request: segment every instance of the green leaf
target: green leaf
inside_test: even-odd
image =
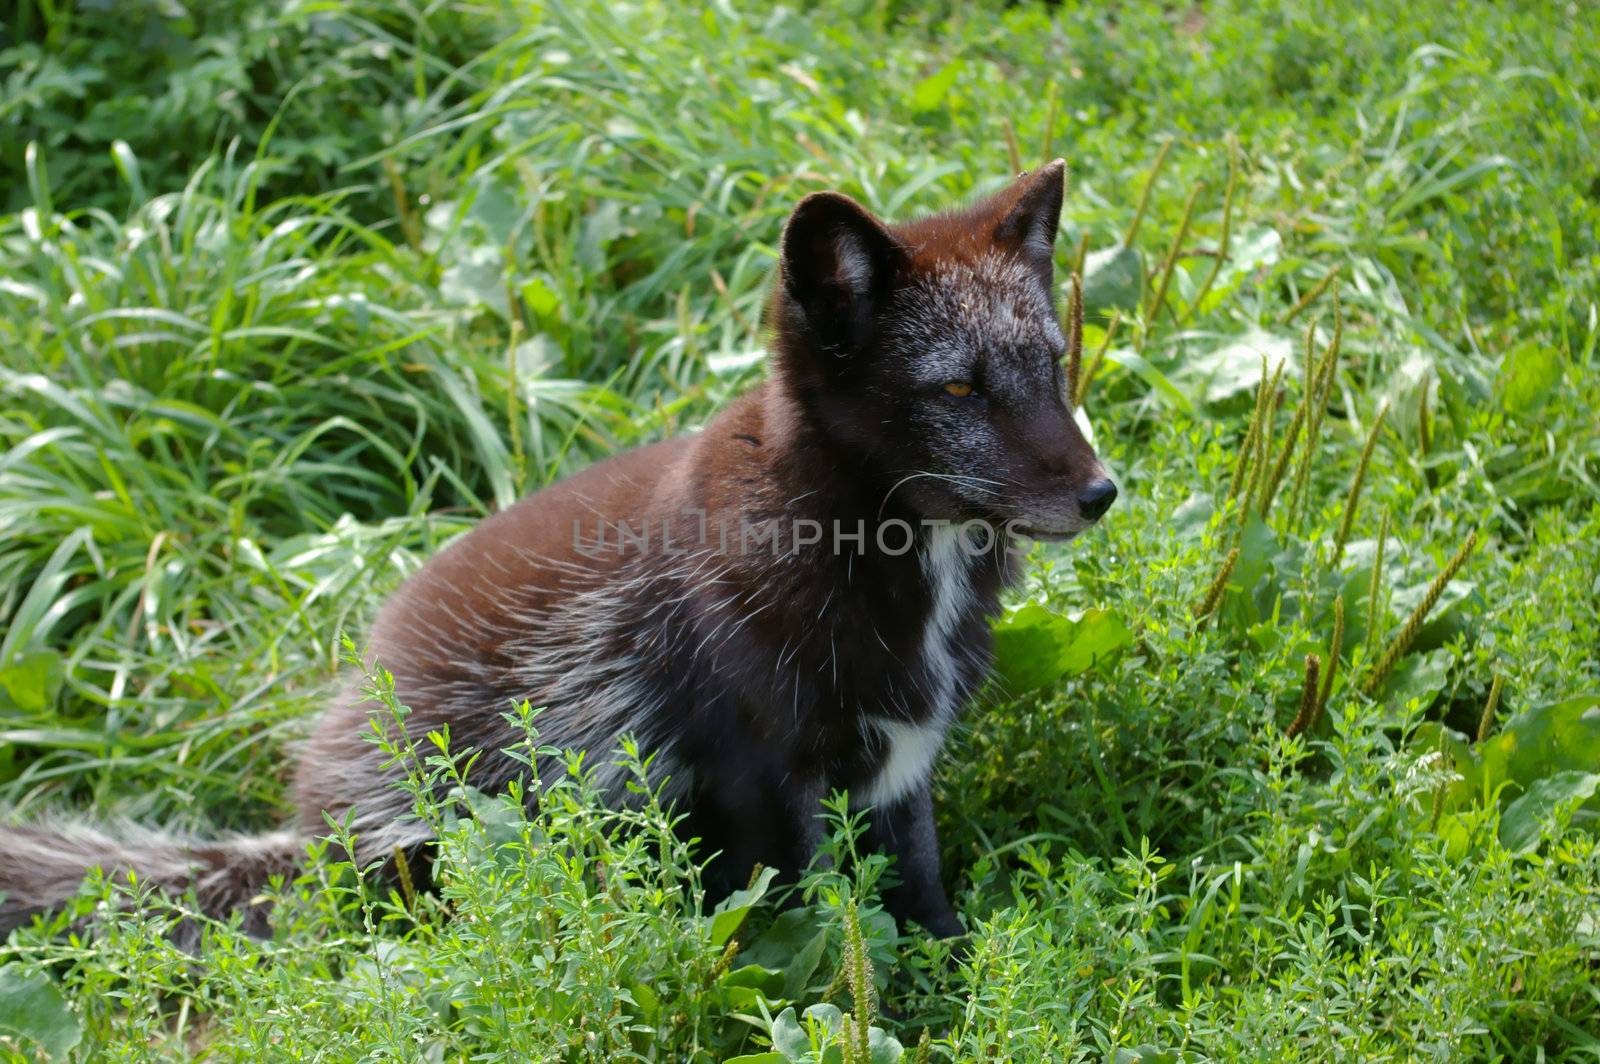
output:
[[[1565,771],[1588,772],[1600,765],[1600,694],[1587,694],[1559,702],[1528,708],[1516,714],[1494,735],[1481,744],[1485,785],[1492,789],[1506,782],[1527,789],[1538,779]]]
[[[997,679],[1009,694],[1017,695],[1049,686],[1064,678],[1081,674],[1132,643],[1132,635],[1117,615],[1103,609],[1088,609],[1074,617],[1053,610],[1032,601],[1004,617],[993,629]]]
[[[535,317],[543,318],[552,315],[560,308],[561,302],[560,297],[545,275],[536,274],[523,284],[521,290],[522,300]]]
[[[640,980],[634,979],[627,982],[627,988],[635,1003],[638,1007],[641,1018],[648,1023],[654,1023],[659,1015],[660,1007],[660,999],[658,993],[652,988]]]
[[[462,249],[455,257],[455,261],[442,272],[438,287],[439,295],[445,302],[462,307],[489,307],[502,316],[506,315],[506,298],[504,278],[504,257],[501,248],[489,245],[475,245]]]
[[[137,157],[126,141],[118,139],[113,141],[111,148],[113,163],[119,174],[128,186],[133,203],[142,203],[147,197]]]
[[[803,996],[825,952],[827,937],[826,927],[814,909],[806,908],[793,908],[780,913],[772,923],[741,955],[742,960],[783,972],[784,980],[780,994],[787,999],[797,999]]]
[[[1415,182],[1387,208],[1385,214],[1388,219],[1397,219],[1420,206],[1444,197],[1453,189],[1473,181],[1482,174],[1498,169],[1515,167],[1515,163],[1504,155],[1497,154],[1480,158],[1468,165],[1441,177],[1436,175],[1437,168],[1426,177]]]
[[[1600,774],[1572,771],[1565,771],[1537,781],[1522,795],[1507,806],[1500,817],[1499,840],[1506,849],[1517,854],[1524,854],[1536,849],[1540,840],[1542,827],[1557,807],[1575,801],[1583,801],[1593,796],[1600,783]]]
[[[1475,802],[1482,793],[1483,772],[1481,758],[1467,737],[1434,721],[1428,721],[1419,726],[1412,739],[1412,749],[1421,752],[1442,750],[1449,759],[1451,769],[1461,778],[1453,781],[1448,786],[1447,808],[1459,808]]]
[[[787,1007],[773,1020],[770,1033],[774,1048],[787,1060],[798,1061],[804,1058],[810,1050],[810,1039],[798,1020],[794,1007]]]
[[[730,985],[726,980],[718,980],[715,991],[716,1007],[718,1011],[757,1015],[764,1007],[769,1010],[773,1007],[784,1004],[786,999],[769,994],[759,987],[734,984]]]
[[[784,980],[782,992],[785,997],[798,997],[808,986],[825,952],[827,937],[825,931],[817,931],[800,950],[795,953],[793,959],[784,969]]]
[[[838,1007],[830,1003],[823,1002],[811,1005],[804,1010],[802,1017],[806,1022],[814,1021],[822,1025],[825,1030],[831,1034],[835,1034],[841,1029],[843,1020],[843,1013]]]
[[[41,650],[20,655],[0,670],[0,712],[8,711],[31,715],[46,715],[53,709],[64,681],[65,665],[60,653],[48,650]]]
[[[1248,520],[1240,540],[1240,555],[1229,580],[1230,588],[1219,611],[1222,622],[1242,631],[1248,631],[1269,616],[1279,593],[1276,573],[1294,571],[1294,566],[1279,564],[1278,559],[1286,552],[1272,528],[1253,514]]]
[[[768,1051],[763,1053],[747,1054],[725,1059],[724,1064],[789,1064],[790,1058],[779,1052]]]
[[[1500,385],[1503,405],[1508,412],[1515,415],[1529,414],[1543,406],[1562,379],[1563,371],[1561,358],[1555,350],[1539,341],[1527,340],[1515,347],[1506,358],[1502,371]]]
[[[42,973],[29,972],[17,965],[9,965],[0,969],[0,1032],[36,1043],[51,1057],[62,1058],[81,1042],[82,1032],[78,1018],[68,1007],[53,982]]]
[[[1388,424],[1408,434],[1416,433],[1421,389],[1426,386],[1432,388],[1436,373],[1434,356],[1425,348],[1420,347],[1413,350],[1398,367],[1389,373],[1381,389],[1377,393],[1376,405],[1389,406]],[[1433,394],[1432,402],[1437,404],[1437,395]]]
[[[1186,359],[1181,369],[1172,375],[1176,384],[1185,388],[1195,401],[1209,405],[1220,404],[1237,397],[1254,394],[1262,375],[1262,360],[1264,355],[1269,378],[1280,362],[1285,363],[1284,377],[1291,377],[1298,374],[1294,343],[1288,338],[1254,328],[1213,350]]]
[[[1185,413],[1193,412],[1194,406],[1190,398],[1163,373],[1147,360],[1132,350],[1119,348],[1107,351],[1105,358],[1107,362],[1130,370],[1151,386],[1157,395],[1166,400],[1175,408]]]
[[[1113,1057],[1114,1064],[1179,1064],[1183,1059],[1181,1053],[1149,1045],[1140,1045],[1135,1047],[1119,1049]]]
[[[725,972],[716,982],[719,987],[730,990],[747,989],[771,1001],[784,997],[782,990],[783,974],[781,970],[753,963],[749,963]]]
[[[904,1050],[900,1041],[874,1025],[869,1028],[868,1035],[869,1061],[873,1064],[897,1064],[902,1058]]]
[[[1169,513],[1167,520],[1170,528],[1181,537],[1197,537],[1204,531],[1217,508],[1215,498],[1208,491],[1200,490],[1189,494],[1185,500]]]
[[[603,200],[584,218],[577,247],[577,260],[589,274],[601,273],[607,269],[607,248],[625,233],[621,204],[613,200]]]
[[[1474,398],[1469,387],[1449,364],[1440,364],[1435,367],[1438,377],[1438,389],[1437,396],[1454,433],[1459,438],[1465,437],[1470,430],[1472,412],[1475,408]]]
[[[1403,705],[1416,698],[1424,707],[1430,706],[1445,686],[1453,655],[1443,648],[1424,654],[1410,654],[1402,659],[1385,684],[1383,701]]]
[[[963,66],[960,59],[952,61],[936,72],[918,82],[912,90],[911,99],[911,108],[914,113],[922,114],[940,109]]]
[[[1221,305],[1253,276],[1277,264],[1282,252],[1282,236],[1270,226],[1241,232],[1231,243],[1228,258],[1219,271],[1211,290],[1197,309],[1200,314],[1206,314]]]
[[[768,867],[763,870],[757,880],[751,887],[735,891],[718,904],[712,917],[710,937],[713,945],[719,947],[724,945],[738,929],[751,909],[764,897],[777,872],[775,868]]]
[[[1121,244],[1090,253],[1085,258],[1083,279],[1083,300],[1086,315],[1108,316],[1112,309],[1133,310],[1139,306],[1143,291],[1144,265],[1142,255],[1136,248]]]

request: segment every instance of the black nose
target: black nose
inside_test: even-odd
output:
[[[1118,490],[1114,482],[1107,478],[1102,478],[1091,483],[1078,494],[1079,508],[1086,519],[1092,521],[1098,520],[1110,507],[1117,497]]]

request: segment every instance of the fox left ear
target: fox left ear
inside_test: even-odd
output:
[[[1036,269],[1047,289],[1053,284],[1053,264],[1054,246],[1063,202],[1065,162],[1060,157],[1035,171],[1022,176],[1013,186],[1015,198],[1010,209],[994,230],[995,243],[1014,249]]]
[[[812,334],[822,347],[842,353],[860,346],[871,332],[873,320],[884,296],[904,261],[905,251],[879,219],[849,197],[832,191],[810,194],[797,205],[784,230],[781,247],[782,287],[804,316]]]

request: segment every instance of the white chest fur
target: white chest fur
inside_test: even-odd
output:
[[[865,791],[864,799],[874,806],[890,806],[915,790],[927,778],[958,708],[955,704],[958,663],[951,644],[960,618],[970,603],[972,593],[967,558],[957,526],[935,526],[919,558],[932,600],[921,644],[924,691],[931,712],[923,722],[912,722],[879,717],[872,719],[885,741],[884,761]]]

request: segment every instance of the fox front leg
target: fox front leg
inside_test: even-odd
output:
[[[896,802],[872,811],[870,840],[894,858],[900,882],[885,894],[886,907],[898,922],[914,921],[939,938],[962,937],[966,932],[948,898],[942,882],[937,831],[934,821],[930,781],[926,781]]]
[[[822,802],[827,793],[827,781],[820,775],[791,775],[779,788],[782,828],[786,836],[782,841],[788,868],[797,877],[804,873],[823,846],[826,836]]]

